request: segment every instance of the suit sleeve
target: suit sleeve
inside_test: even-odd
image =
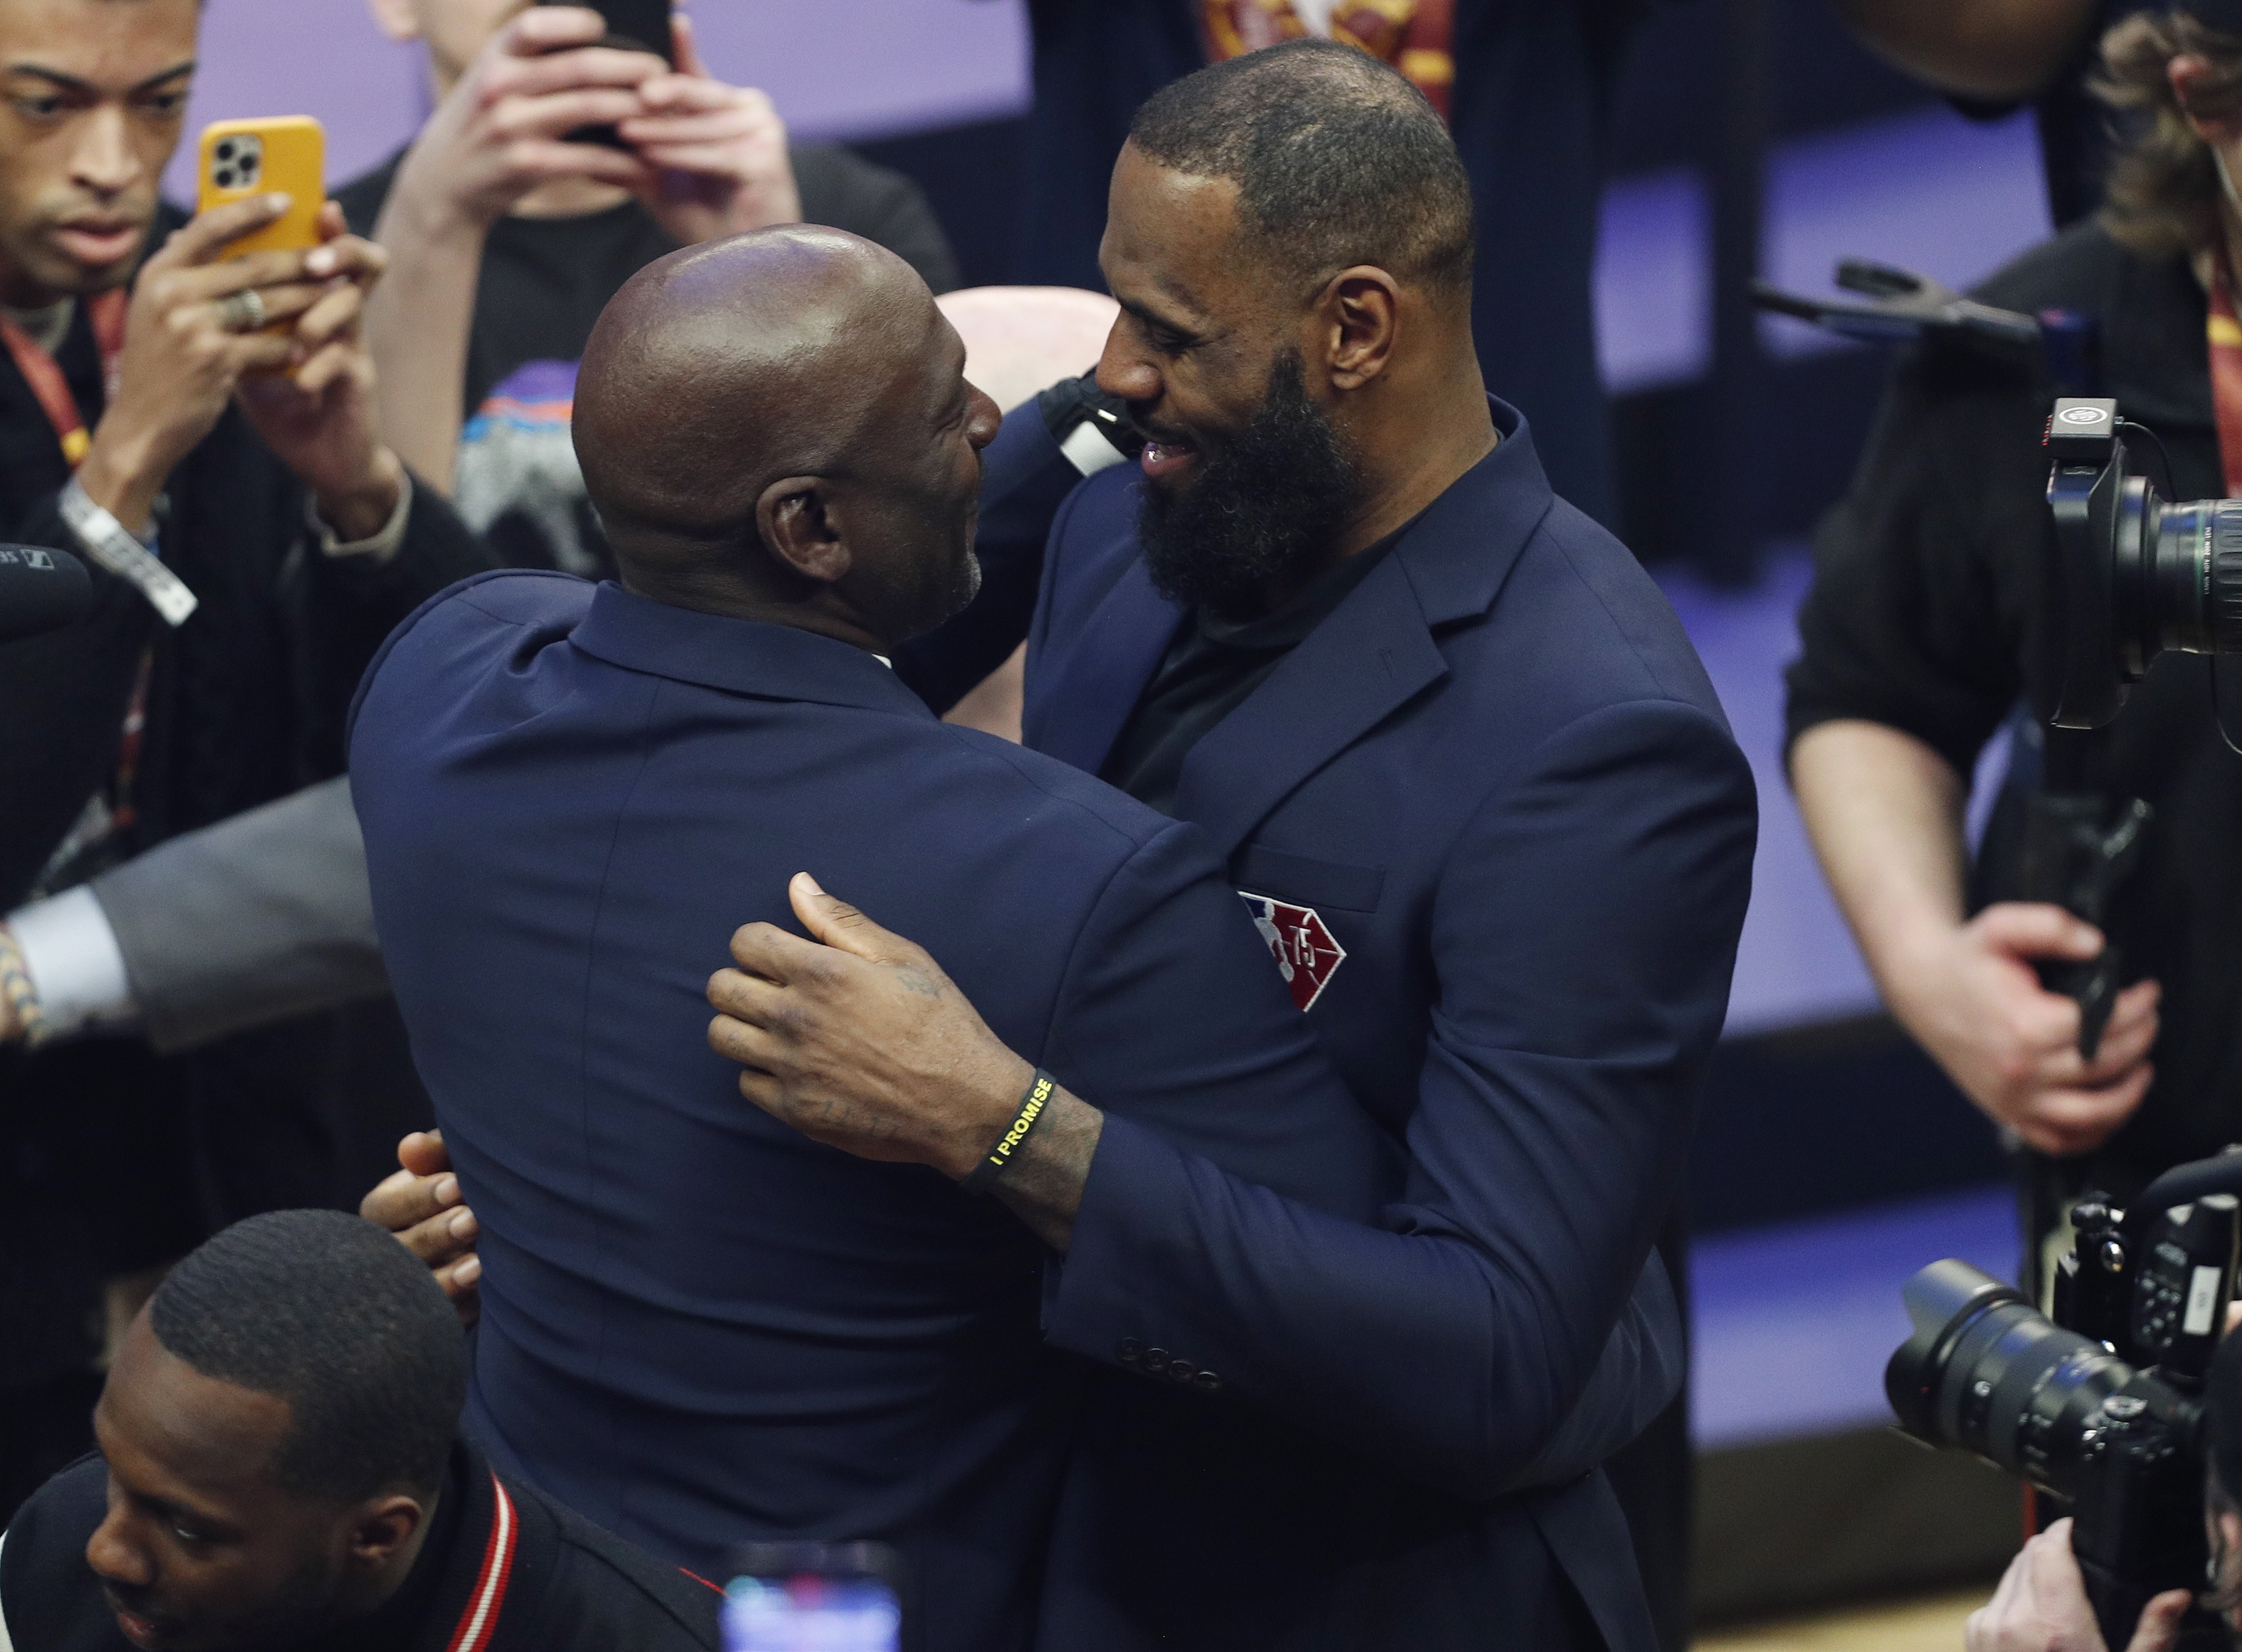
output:
[[[304,780],[332,776],[345,769],[344,719],[360,677],[390,632],[428,598],[461,580],[498,567],[495,553],[463,520],[443,494],[415,478],[402,539],[393,554],[383,560],[325,555],[306,539],[292,560],[287,596],[294,623],[297,675],[305,716]]]
[[[1038,597],[1045,547],[1062,506],[1083,478],[1059,448],[1032,399],[1006,415],[998,435],[985,451],[975,549],[983,570],[981,588],[968,608],[932,632],[898,646],[893,661],[899,677],[941,715],[999,666],[1027,636]]]
[[[1498,1493],[1556,1450],[1638,1284],[1685,1152],[1698,1083],[1722,1022],[1749,885],[1755,814],[1749,770],[1724,729],[1693,707],[1655,701],[1603,708],[1553,735],[1524,772],[1499,787],[1456,845],[1436,897],[1433,939],[1440,990],[1418,1106],[1409,1127],[1407,1178],[1375,1226],[1344,1214],[1355,1187],[1326,1198],[1269,1172],[1312,1158],[1321,1118],[1250,1085],[1185,1102],[1111,1107],[1046,1321],[1051,1340],[1109,1361],[1124,1341],[1167,1351],[1305,1426],[1420,1479],[1473,1496]],[[1108,971],[1147,944],[1124,917],[1069,994],[1095,1027],[1098,996],[1120,997]],[[1290,1142],[1259,1140],[1253,1126],[1281,1115]],[[1254,962],[1287,1010],[1265,957]],[[1190,1018],[1190,997],[1164,1012]]]
[[[151,1042],[166,1055],[272,1022],[380,996],[388,987],[374,931],[362,842],[346,780],[336,779],[166,843],[92,880],[93,892],[109,919]]]

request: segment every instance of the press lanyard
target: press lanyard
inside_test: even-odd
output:
[[[73,470],[83,461],[91,440],[68,382],[56,359],[13,319],[0,316],[0,337],[57,433],[64,457]],[[129,299],[125,289],[113,287],[84,300],[99,351],[105,398],[114,394]]]
[[[2225,495],[2230,498],[2242,496],[2242,319],[2238,319],[2232,296],[2232,277],[2224,249],[2217,252],[2209,298],[2207,349],[2215,420]]]

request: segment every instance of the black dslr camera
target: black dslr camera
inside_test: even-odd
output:
[[[2126,1212],[2092,1194],[2075,1207],[2076,1246],[2059,1265],[2052,1322],[2014,1289],[1958,1259],[1943,1260],[1917,1273],[1902,1292],[1915,1331],[1887,1365],[1886,1392],[1903,1432],[1932,1446],[1962,1447],[2023,1478],[2074,1516],[2072,1542],[2106,1645],[2125,1647],[2147,1601],[2167,1588],[2203,1588],[2208,1556],[2204,1528],[2205,1415],[2201,1395],[2235,1286],[2238,1237],[2242,1235],[2242,1153],[2229,1153],[2168,1171]]]

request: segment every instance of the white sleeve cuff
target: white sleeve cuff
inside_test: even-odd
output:
[[[138,1019],[124,959],[110,921],[90,886],[79,885],[52,897],[17,910],[6,918],[38,999],[42,1039],[53,1039],[99,1026],[115,1026]]]
[[[413,481],[409,470],[402,473],[397,501],[390,516],[380,530],[369,538],[353,541],[339,541],[332,530],[318,514],[316,499],[307,498],[305,508],[306,519],[323,555],[336,558],[366,558],[377,562],[387,561],[396,552],[403,540],[413,496]]]

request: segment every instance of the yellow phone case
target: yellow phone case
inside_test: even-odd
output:
[[[225,252],[230,257],[265,250],[304,250],[318,244],[316,220],[324,204],[324,128],[317,119],[304,115],[217,122],[205,128],[200,139],[198,212],[263,193],[279,191],[292,197],[291,208],[275,222],[229,245]]]

